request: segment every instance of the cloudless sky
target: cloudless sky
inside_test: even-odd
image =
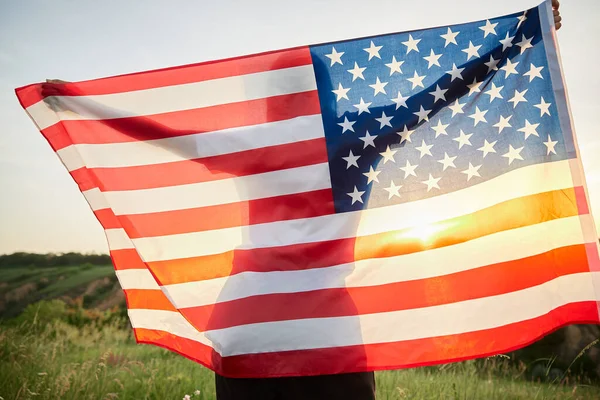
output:
[[[16,87],[53,78],[76,81],[224,58],[284,48],[484,19],[520,11],[538,5],[542,0],[370,0],[335,0],[165,1],[0,0],[0,118],[3,122],[0,136],[0,254],[16,251],[55,252],[77,251],[88,252],[108,252],[102,229],[69,174],[20,106],[14,93]],[[596,223],[600,223],[600,135],[598,122],[600,111],[600,50],[600,0],[564,0],[560,10],[565,24],[558,34],[566,82]]]

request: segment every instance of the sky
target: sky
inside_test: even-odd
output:
[[[382,0],[367,2],[363,0],[305,0],[203,1],[179,0],[169,1],[147,0],[143,2],[106,0],[101,1],[61,0],[0,0],[0,118],[3,122],[0,137],[0,254],[18,251],[45,252],[66,252],[70,251],[107,253],[107,246],[103,231],[69,174],[20,106],[14,93],[15,88],[50,78],[77,81],[225,58],[284,48],[481,20],[520,11],[538,5],[542,0],[452,0]],[[564,0],[560,10],[565,23],[558,34],[565,78],[596,225],[600,224],[600,134],[597,121],[600,108],[600,74],[596,71],[600,61],[600,23],[600,2],[596,0]]]

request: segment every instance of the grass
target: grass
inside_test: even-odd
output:
[[[29,318],[17,324],[0,326],[0,396],[5,400],[38,399],[182,399],[185,394],[192,395],[196,389],[201,392],[192,399],[215,399],[212,371],[173,353],[154,346],[135,344],[130,329],[116,322],[103,326],[92,324],[76,327],[57,319],[48,322],[42,319],[34,323]],[[376,374],[378,399],[581,399],[600,398],[600,387],[575,384],[550,384],[529,382],[524,378],[523,369],[514,368],[506,359],[491,358],[482,360],[409,370],[380,372]]]

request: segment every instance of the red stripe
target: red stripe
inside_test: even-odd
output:
[[[146,116],[99,120],[67,120],[53,125],[41,131],[56,151],[73,144],[99,144],[154,140],[188,135],[291,119],[300,116],[315,115],[320,113],[320,108],[317,91],[292,94],[189,110],[185,110]]]
[[[233,58],[148,71],[92,80],[65,84],[44,84],[46,92],[42,93],[42,84],[35,84],[15,89],[21,103],[25,109],[48,96],[55,95],[72,96],[109,94],[191,83],[227,77],[281,69],[312,64],[309,47],[300,47],[292,49],[282,50]]]
[[[124,292],[126,299],[128,309],[148,309],[173,311],[177,311],[170,301],[161,290],[155,289],[126,289]]]
[[[579,212],[579,214],[589,214],[589,208],[587,203],[587,199],[584,187],[583,186],[579,186],[575,188],[575,195]]]
[[[95,181],[100,183],[99,188],[103,191],[113,191],[147,189],[205,182],[264,173],[274,171],[288,169],[327,162],[327,151],[325,137],[310,140],[266,147],[210,157],[168,163],[139,166],[112,168],[89,168],[90,173],[95,176]]]
[[[110,254],[115,270],[142,269],[147,269],[146,265],[141,259],[139,255],[135,249],[122,249],[118,250],[111,250]]]
[[[299,319],[349,316],[421,308],[504,294],[539,285],[561,276],[578,273],[589,272],[585,244],[556,249],[539,255],[442,276],[375,286],[326,289],[295,293],[261,295],[203,306],[181,309],[181,313],[200,331],[211,330],[246,324]],[[223,291],[228,291],[226,285]]]
[[[300,375],[317,375],[408,368],[460,361],[510,352],[526,346],[559,328],[570,324],[581,323],[599,324],[597,302],[590,301],[573,303],[559,307],[542,316],[496,328],[460,334],[397,342],[307,350],[251,354],[222,358],[210,348],[200,343],[161,331],[144,329],[135,329],[137,342],[161,346],[200,363],[222,375],[233,377],[276,377]]]
[[[198,208],[157,213],[121,216],[117,216],[118,222],[132,239],[144,237],[159,236],[210,230],[264,223],[287,220],[314,217],[331,214],[335,212],[331,189],[321,190],[235,203]]]
[[[103,209],[94,211],[94,214],[104,229],[115,229],[122,228],[121,224],[118,219],[114,214],[114,212],[110,209]]]

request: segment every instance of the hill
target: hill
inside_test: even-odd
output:
[[[22,312],[27,305],[43,300],[54,299],[71,300],[82,297],[85,308],[97,308],[102,310],[124,304],[124,297],[119,285],[111,263],[110,257],[106,255],[88,255],[73,253],[54,255],[22,253],[0,256],[0,320],[16,316]]]

